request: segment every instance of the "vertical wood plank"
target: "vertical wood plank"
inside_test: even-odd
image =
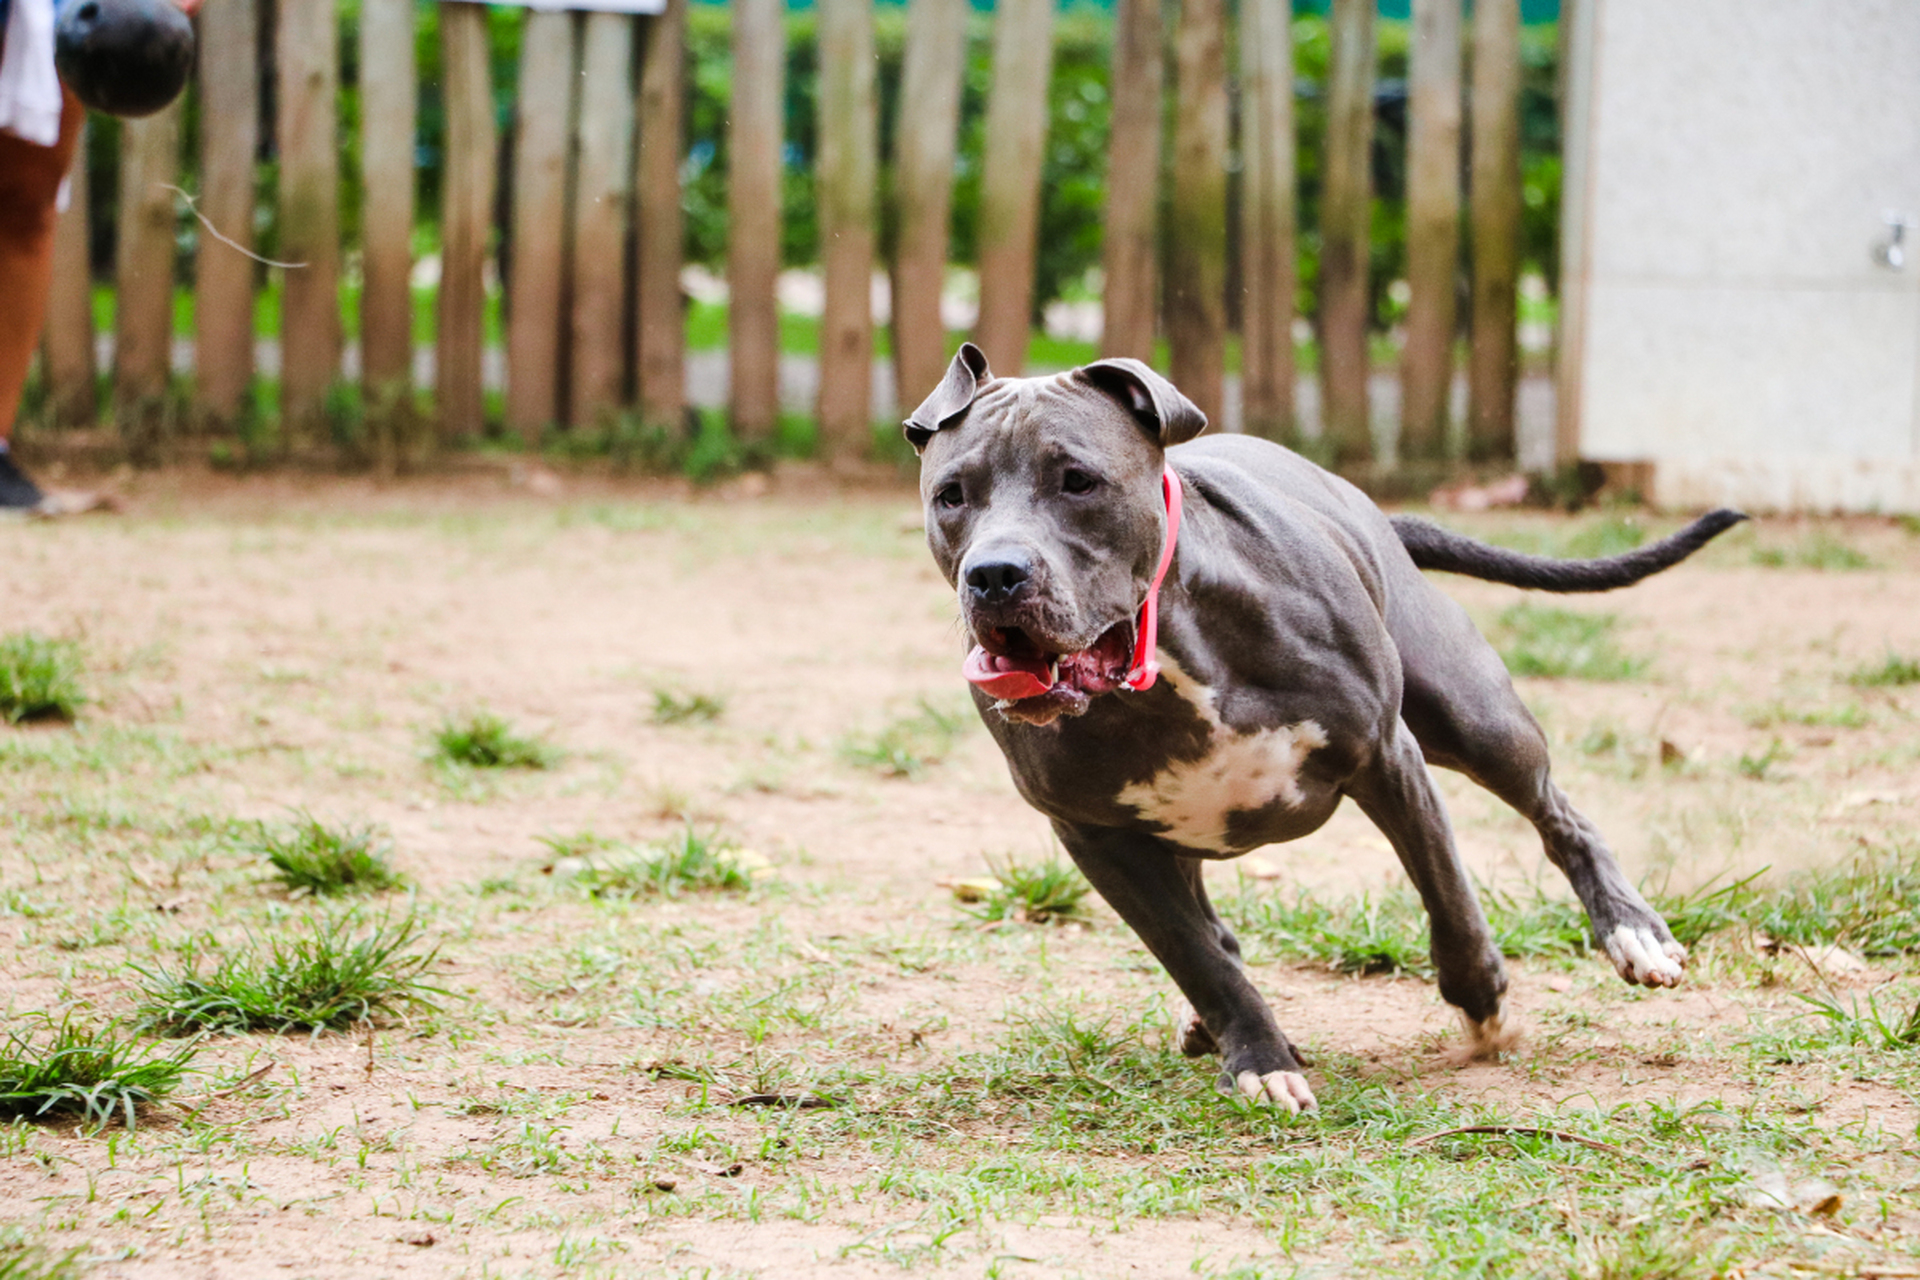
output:
[[[1514,456],[1515,397],[1518,377],[1516,319],[1521,182],[1519,137],[1520,31],[1518,0],[1475,0],[1473,19],[1471,206],[1473,287],[1469,368],[1468,449],[1471,457],[1508,459]]]
[[[1112,99],[1103,249],[1104,307],[1101,356],[1152,359],[1158,309],[1158,223],[1165,60],[1162,0],[1119,0],[1115,21],[1111,79]]]
[[[249,250],[253,244],[255,163],[260,133],[258,90],[258,15],[255,0],[224,0],[206,8],[198,24],[200,66],[214,70],[199,77],[201,183],[199,211],[228,238]],[[248,400],[254,373],[254,301],[257,265],[243,253],[201,231],[196,258],[195,301],[195,392],[197,413],[208,425],[223,429],[236,422]]]
[[[625,265],[634,100],[632,73],[634,20],[627,15],[594,11],[584,17],[573,210],[570,370],[568,380],[571,422],[583,425],[596,423],[617,409],[622,397],[627,342],[624,327]]]
[[[125,430],[136,431],[156,420],[170,375],[173,275],[175,260],[175,196],[162,185],[179,182],[182,107],[179,100],[154,116],[122,122],[116,284],[115,408]]]
[[[362,124],[361,148],[364,192],[362,217],[363,287],[361,302],[362,375],[369,402],[397,407],[410,397],[412,365],[411,247],[415,205],[415,135],[418,107],[418,81],[415,59],[413,0],[361,0],[359,66]]]
[[[339,310],[339,139],[337,135],[338,27],[334,0],[281,3],[276,12],[275,54],[279,88],[276,107],[279,190],[280,258],[306,266],[285,272],[281,333],[283,426],[291,443],[310,446],[323,442],[322,418],[327,391],[339,372],[341,329]]]
[[[1048,120],[1047,97],[1052,61],[1053,0],[1000,0],[995,12],[992,91],[988,102],[979,230],[980,313],[974,338],[1001,375],[1019,375],[1025,364],[1031,316],[1045,136]]]
[[[1220,422],[1224,403],[1228,113],[1226,82],[1226,0],[1181,0],[1175,52],[1177,95],[1166,303],[1172,380],[1212,422]]]
[[[441,434],[446,438],[476,435],[483,430],[484,265],[488,255],[496,174],[496,142],[484,10],[479,4],[443,1],[439,9],[447,125],[442,224],[442,273],[439,287],[436,353],[437,395]]]
[[[56,423],[66,427],[92,425],[97,418],[96,363],[91,297],[92,285],[89,246],[89,182],[86,159],[87,137],[82,131],[69,174],[70,202],[68,209],[59,215],[54,238],[52,279],[44,337],[44,349]]]
[[[778,414],[778,339],[777,282],[780,260],[782,142],[784,133],[785,33],[782,0],[733,0],[732,66],[729,147],[728,241],[730,412],[733,430],[744,439],[764,438],[773,430]]]
[[[1560,45],[1559,94],[1562,164],[1559,248],[1558,322],[1555,346],[1555,461],[1561,467],[1578,462],[1580,455],[1586,317],[1589,304],[1590,239],[1587,223],[1591,197],[1590,170],[1596,0],[1563,0],[1559,28]]]
[[[669,0],[665,12],[649,21],[638,87],[639,136],[635,159],[637,238],[636,366],[638,399],[643,417],[652,423],[677,424],[683,419],[685,399],[685,320],[680,290],[684,232],[681,198],[681,166],[685,148],[686,0]]]
[[[1319,290],[1322,381],[1326,436],[1336,463],[1357,462],[1372,456],[1368,408],[1368,257],[1370,233],[1370,160],[1375,53],[1374,0],[1333,0],[1331,11],[1331,61],[1321,217],[1321,251]]]
[[[519,84],[545,88],[517,95],[513,167],[511,272],[508,289],[506,424],[530,448],[537,445],[545,428],[562,420],[562,312],[565,268],[567,159],[569,143],[570,87],[574,81],[574,20],[565,11],[545,10],[530,12],[522,33]]]
[[[919,402],[942,378],[946,362],[946,337],[940,311],[949,247],[952,184],[965,50],[966,0],[910,0],[896,139],[899,232],[893,274],[893,331],[897,387],[903,412]]]
[[[1453,363],[1459,242],[1462,99],[1462,0],[1413,0],[1410,63],[1408,147],[1407,276],[1410,291],[1402,365],[1402,412],[1400,454],[1406,460],[1432,460],[1441,457],[1446,445]]]
[[[820,0],[820,51],[819,204],[825,296],[821,335],[820,382],[817,412],[822,443],[828,455],[836,459],[858,458],[865,450],[870,434],[873,342],[871,284],[874,261],[877,159],[874,35],[871,0]]]
[[[1291,9],[1289,0],[1241,0],[1242,174],[1241,238],[1243,261],[1243,429],[1248,433],[1283,442],[1294,437],[1295,356],[1292,332],[1296,288],[1295,143]]]

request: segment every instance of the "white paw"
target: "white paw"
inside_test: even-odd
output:
[[[1604,949],[1621,977],[1629,983],[1657,987],[1677,986],[1681,979],[1687,955],[1687,949],[1676,941],[1660,942],[1649,928],[1620,925],[1604,941]]]
[[[1304,1076],[1296,1072],[1277,1071],[1261,1074],[1244,1070],[1236,1077],[1236,1085],[1239,1093],[1259,1105],[1276,1105],[1291,1115],[1317,1108],[1317,1102]]]
[[[1200,1017],[1190,1004],[1183,1002],[1176,1015],[1177,1042],[1181,1052],[1187,1057],[1200,1057],[1219,1053],[1217,1042]]]

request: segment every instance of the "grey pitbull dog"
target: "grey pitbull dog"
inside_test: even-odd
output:
[[[1516,695],[1504,665],[1459,607],[1422,578],[1423,567],[1548,590],[1590,591],[1626,585],[1677,562],[1744,516],[1718,511],[1666,540],[1607,561],[1561,562],[1505,552],[1406,517],[1390,520],[1357,489],[1279,445],[1239,435],[1196,440],[1206,418],[1167,381],[1137,360],[1106,360],[1052,378],[993,378],[981,351],[967,344],[904,429],[919,454],[929,547],[958,598],[974,651],[966,663],[976,702],[1022,796],[1047,817],[1078,867],[1163,964],[1192,1007],[1181,1033],[1186,1053],[1221,1055],[1220,1088],[1293,1111],[1315,1105],[1298,1054],[1245,974],[1238,944],[1207,898],[1201,864],[1313,833],[1347,796],[1386,834],[1428,911],[1438,986],[1482,1051],[1502,1043],[1503,960],[1458,855],[1428,764],[1462,771],[1529,819],[1585,907],[1595,938],[1626,982],[1665,987],[1679,982],[1687,952],[1625,876],[1601,835],[1552,781],[1543,731]],[[1158,643],[1143,638],[1158,596]],[[1155,590],[1164,553],[1172,567]]]

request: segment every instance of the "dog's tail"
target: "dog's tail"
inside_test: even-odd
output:
[[[1724,531],[1749,518],[1742,512],[1718,508],[1667,538],[1624,554],[1594,560],[1561,560],[1524,554],[1485,544],[1412,516],[1393,516],[1390,521],[1417,567],[1438,570],[1519,587],[1559,593],[1600,592],[1628,586],[1679,563]]]

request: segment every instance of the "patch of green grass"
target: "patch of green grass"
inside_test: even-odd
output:
[[[98,1028],[77,1021],[70,1012],[57,1023],[48,1015],[33,1015],[29,1020],[43,1024],[43,1035],[25,1027],[7,1030],[0,1048],[0,1118],[38,1120],[78,1118],[87,1126],[100,1129],[119,1117],[129,1131],[136,1126],[136,1108],[168,1097],[180,1087],[195,1049],[191,1044],[168,1053],[121,1032],[116,1025]],[[8,1273],[0,1262],[0,1279]]]
[[[1773,702],[1742,708],[1742,720],[1753,729],[1765,729],[1784,724],[1812,727],[1855,728],[1865,727],[1869,721],[1865,709],[1855,702],[1807,708],[1795,708],[1777,700]]]
[[[29,632],[0,637],[0,719],[10,724],[49,719],[71,721],[87,700],[81,683],[82,665],[79,645],[72,640],[48,638]]]
[[[1412,888],[1396,886],[1376,894],[1367,893],[1329,903],[1299,892],[1289,901],[1276,894],[1247,889],[1223,905],[1226,918],[1244,945],[1250,942],[1280,958],[1317,963],[1341,973],[1367,975],[1402,973],[1431,975],[1426,916]]]
[[[1789,547],[1771,546],[1755,547],[1752,553],[1753,562],[1757,565],[1776,568],[1802,568],[1826,571],[1852,571],[1873,568],[1873,562],[1870,557],[1836,538],[1825,530],[1818,530]]]
[[[437,948],[415,949],[423,930],[416,917],[382,918],[364,931],[356,911],[312,926],[306,934],[265,939],[250,935],[245,948],[226,952],[205,966],[199,947],[187,945],[177,968],[130,966],[138,977],[141,996],[139,1015],[152,1027],[167,1034],[182,1035],[203,1031],[322,1032],[399,1014],[412,1007],[437,1008],[430,996],[449,994],[423,980],[437,957]]]
[[[473,768],[518,768],[540,770],[549,768],[558,761],[559,752],[539,739],[518,734],[510,722],[495,714],[481,711],[447,721],[434,733],[434,759],[440,763]]]
[[[303,812],[285,829],[260,828],[260,849],[289,891],[325,897],[354,892],[378,892],[401,887],[406,882],[389,864],[390,844],[374,826],[331,827]]]
[[[560,859],[579,859],[580,865],[570,871],[572,880],[596,898],[672,898],[688,892],[745,892],[772,875],[774,868],[763,856],[709,831],[704,833],[689,825],[676,835],[639,845],[627,845],[604,840],[588,833],[568,838],[550,838],[544,841]]]
[[[728,700],[723,695],[698,692],[682,692],[665,688],[657,688],[653,691],[654,699],[652,718],[655,723],[666,725],[715,722],[724,714]]]
[[[1643,675],[1647,667],[1646,660],[1621,653],[1611,635],[1618,621],[1613,615],[1581,612],[1523,602],[1505,609],[1498,617],[1496,647],[1513,675],[1605,681],[1629,680]]]
[[[88,1272],[81,1259],[86,1250],[79,1247],[57,1254],[27,1243],[24,1238],[14,1239],[0,1239],[0,1280],[78,1280]]]
[[[1920,683],[1920,659],[1907,657],[1889,652],[1878,666],[1866,665],[1845,676],[1847,683],[1860,687],[1900,687]]]
[[[1754,931],[1780,941],[1799,945],[1838,944],[1866,957],[1920,954],[1920,853],[1904,851],[1882,856],[1863,855],[1842,866],[1796,874],[1777,887],[1757,895],[1743,910]]]
[[[892,777],[916,778],[945,759],[970,721],[965,714],[946,711],[922,698],[915,713],[895,719],[876,733],[851,737],[841,744],[841,756],[849,763]]]
[[[1023,863],[1011,858],[987,860],[996,887],[985,891],[969,912],[984,921],[1006,921],[1037,924],[1084,922],[1090,918],[1088,898],[1092,888],[1075,865],[1053,857],[1039,863]]]
[[[1569,530],[1559,541],[1556,553],[1561,558],[1585,559],[1611,557],[1634,550],[1643,545],[1648,535],[1647,529],[1636,521],[1612,514]]]
[[[1842,1007],[1837,999],[1803,994],[1798,997],[1813,1007],[1812,1016],[1824,1020],[1830,1040],[1886,1051],[1902,1051],[1920,1048],[1920,1002],[1902,1012],[1899,1008],[1884,1013],[1878,1003],[1878,993],[1869,993],[1864,1012],[1857,998],[1850,999],[1847,1006]]]
[[[1778,738],[1773,738],[1764,751],[1757,754],[1744,752],[1736,762],[1736,770],[1741,776],[1763,782],[1774,765],[1791,758],[1793,752]]]

